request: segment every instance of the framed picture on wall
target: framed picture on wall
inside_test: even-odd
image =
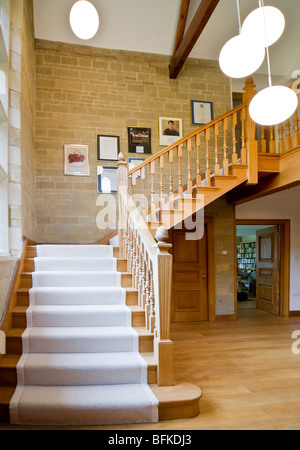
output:
[[[89,149],[88,145],[81,145],[69,144],[64,146],[64,174],[74,176],[90,176],[89,153]]]
[[[151,129],[147,128],[129,127],[128,130],[128,137],[129,153],[146,154],[151,154]]]
[[[118,168],[116,167],[106,167],[98,166],[97,169],[97,192],[100,193],[117,193],[118,191],[118,171],[117,173]]]
[[[208,123],[214,119],[213,107],[213,103],[212,102],[204,101],[198,101],[192,100],[191,104],[192,114],[192,124],[195,125],[204,125]]]
[[[129,172],[132,168],[133,169],[145,161],[145,159],[141,158],[129,158],[129,168],[128,166]],[[141,171],[139,170],[136,174],[137,179],[138,178],[141,178]]]
[[[120,137],[118,136],[114,136],[98,135],[97,138],[97,154],[98,160],[114,161],[118,161],[118,156],[120,152]]]
[[[182,119],[178,118],[164,117],[159,117],[159,134],[160,138],[159,140],[161,146],[168,146],[174,144],[175,142],[183,137],[183,130]]]

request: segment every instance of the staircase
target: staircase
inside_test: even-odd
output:
[[[158,401],[158,419],[165,420],[193,417],[199,414],[200,389],[188,383],[175,383],[173,365],[173,344],[170,338],[170,321],[172,274],[172,256],[169,252],[172,246],[169,242],[168,230],[192,219],[195,224],[203,218],[198,215],[209,204],[230,192],[233,198],[236,193],[259,189],[259,177],[279,176],[279,158],[284,157],[284,164],[300,147],[299,119],[296,112],[294,119],[294,153],[291,144],[290,122],[279,126],[278,152],[275,156],[274,127],[270,131],[270,141],[266,140],[267,130],[260,129],[260,143],[256,139],[256,127],[248,113],[248,105],[255,94],[253,80],[249,78],[245,85],[244,103],[149,158],[139,166],[128,171],[124,154],[120,154],[118,176],[119,180],[119,208],[120,224],[118,232],[118,246],[112,250],[117,261],[117,269],[121,277],[121,285],[126,291],[126,304],[131,313],[132,326],[138,335],[139,352],[147,365],[147,382]],[[22,336],[28,325],[27,320],[31,315],[29,292],[33,286],[36,252],[36,245],[29,243],[25,247],[13,285],[11,299],[7,309],[5,325],[0,328],[6,333],[6,355],[0,355],[0,422],[10,423],[9,405],[17,387],[17,367],[24,351]],[[290,173],[290,165],[285,164],[284,171]],[[72,375],[72,360],[68,371]],[[69,362],[73,358],[67,357],[65,363]],[[287,135],[284,141],[284,129]],[[95,321],[98,314],[95,309]],[[37,365],[44,365],[41,360]]]
[[[30,291],[33,286],[33,278],[35,269],[36,245],[29,245],[24,250],[24,257],[22,267],[19,276],[20,282],[16,292],[16,304],[12,312],[12,327],[6,334],[6,355],[0,355],[0,423],[11,423],[9,406],[15,392],[18,380],[17,367],[24,358],[31,372],[26,383],[39,384],[33,388],[29,386],[32,391],[30,395],[42,398],[43,390],[41,379],[41,370],[49,372],[49,379],[47,384],[60,384],[63,376],[69,379],[74,394],[80,403],[80,382],[77,374],[74,370],[78,364],[78,359],[74,353],[74,344],[68,354],[52,354],[53,364],[58,365],[58,373],[43,354],[24,354],[24,343],[25,329],[32,324],[28,324],[28,318],[39,326],[45,322],[45,307],[30,308]],[[154,333],[146,329],[146,319],[145,310],[139,306],[139,294],[137,289],[133,288],[132,273],[128,272],[126,259],[119,257],[119,247],[114,247],[113,252],[121,279],[121,287],[126,291],[126,306],[130,309],[131,325],[138,336],[138,349],[146,369],[146,383],[151,386],[152,391],[158,400],[158,416],[159,420],[173,419],[179,417],[190,417],[199,413],[199,400],[201,396],[200,390],[186,383],[182,383],[174,387],[161,389],[157,384],[157,363],[154,357]],[[81,354],[81,360],[92,368],[90,384],[95,386],[96,380],[103,378],[101,372],[103,364],[111,364],[113,367],[112,376],[117,384],[123,366],[130,366],[131,360],[135,361],[136,355],[129,354],[124,358],[120,353],[117,365],[115,355],[107,353],[95,361],[87,348],[88,353]],[[100,327],[105,311],[99,311],[99,307],[86,306],[82,308],[78,305],[72,308],[73,314],[70,324],[68,317],[68,306],[60,305],[58,309],[66,310],[62,317],[57,316],[58,306],[46,306],[46,311],[53,316],[53,321],[58,320],[57,326],[78,326],[82,327],[91,325],[90,318],[86,324],[85,317],[82,312],[94,307],[92,325]],[[115,423],[127,423],[131,421],[131,416],[125,406],[124,411],[115,414]],[[111,389],[111,398],[114,397],[114,386],[108,386],[110,381],[104,378],[104,392],[99,386],[92,389],[98,390],[98,396]],[[88,424],[98,424],[105,423],[106,411],[100,413],[102,420],[97,419],[97,413],[93,412],[92,417],[95,422],[88,420]],[[130,397],[131,374],[125,383],[127,395]],[[84,418],[74,422],[74,417],[70,424],[85,425]],[[87,374],[83,368],[79,378],[86,380]],[[80,337],[74,335],[72,340],[80,346]],[[42,338],[47,340],[47,333],[52,330],[46,328]],[[47,404],[43,404],[42,411],[47,409]],[[93,339],[87,344],[93,347]],[[79,329],[74,328],[75,335]]]
[[[119,178],[119,183],[131,196],[131,201],[137,208],[142,219],[148,227],[153,237],[160,226],[168,230],[190,218],[218,198],[244,184],[253,185],[258,184],[258,146],[255,137],[255,124],[251,119],[248,112],[248,105],[254,94],[253,79],[248,79],[245,88],[244,103],[159,152],[147,159],[141,164],[128,172],[121,166],[123,172]],[[124,162],[124,156],[120,159]]]

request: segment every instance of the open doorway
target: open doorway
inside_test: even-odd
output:
[[[259,221],[256,223],[253,221],[237,221],[236,236],[237,247],[236,251],[237,255],[237,308],[238,312],[243,309],[259,309],[274,315],[289,316],[289,283],[290,273],[289,269],[290,265],[290,225],[289,221]]]
[[[238,286],[237,291],[238,309],[252,309],[257,307],[256,303],[257,287],[257,254],[258,250],[257,241],[257,232],[263,229],[267,229],[268,225],[237,225],[237,278]]]

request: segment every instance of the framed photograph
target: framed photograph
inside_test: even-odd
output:
[[[214,119],[213,107],[213,103],[212,102],[202,101],[196,101],[192,100],[191,104],[192,112],[192,124],[195,125],[204,125],[208,123]]]
[[[97,192],[100,193],[117,193],[118,191],[118,168],[116,167],[106,167],[98,166],[97,169]]]
[[[98,135],[97,138],[97,150],[98,160],[114,161],[118,161],[118,156],[120,152],[120,137],[118,136],[114,136]]]
[[[163,117],[159,117],[159,134],[160,138],[159,140],[161,146],[167,146],[171,145],[183,137],[183,130],[182,119],[177,118]]]
[[[89,153],[89,149],[88,145],[76,145],[70,144],[64,146],[64,174],[74,176],[90,176]]]
[[[129,127],[128,130],[129,153],[146,154],[151,154],[151,128],[145,128]]]
[[[145,161],[145,159],[139,158],[129,158],[129,165],[128,169],[129,171],[134,168],[136,167]],[[139,170],[136,174],[137,179],[138,178],[141,178],[141,171]]]

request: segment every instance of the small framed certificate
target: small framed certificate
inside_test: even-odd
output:
[[[118,161],[118,156],[120,152],[120,137],[118,136],[112,136],[98,135],[97,138],[98,160],[113,161]]]
[[[118,189],[118,171],[117,173],[118,168],[114,167],[106,167],[98,166],[97,169],[97,192],[100,193],[104,193],[108,194],[113,193],[117,193]]]
[[[129,170],[131,170],[139,165],[145,161],[145,159],[143,158],[129,158]],[[140,170],[136,172],[136,176],[137,178],[141,178],[141,172]]]
[[[191,104],[192,110],[192,124],[195,125],[204,125],[208,123],[214,119],[213,107],[213,103],[212,102],[202,101],[196,101],[192,100]]]

